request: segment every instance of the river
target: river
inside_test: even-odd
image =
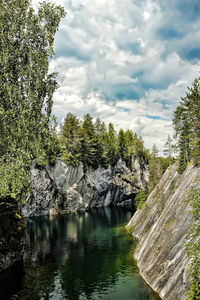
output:
[[[88,212],[56,216],[52,217],[48,216],[26,219],[27,228],[26,228],[24,264],[17,264],[9,270],[3,273],[0,277],[0,299],[5,300],[9,299],[13,295],[17,295],[19,300],[44,300],[48,299],[57,300],[69,299],[70,300],[98,299],[109,300],[155,300],[160,299],[145,283],[139,275],[136,264],[133,259],[134,243],[132,236],[127,234],[125,230],[125,226],[131,218],[133,212],[133,208],[127,208],[122,207],[116,208],[93,209]]]

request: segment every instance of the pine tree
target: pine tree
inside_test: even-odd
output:
[[[137,157],[142,165],[142,163],[148,164],[149,157],[148,153],[145,149],[144,147],[144,143],[141,137],[139,138],[138,138],[136,133],[135,132],[133,139],[133,144],[135,149],[134,153],[135,157]]]
[[[82,144],[82,161],[83,161],[85,165],[91,166],[95,168],[98,167],[99,161],[100,158],[98,157],[99,147],[97,136],[95,132],[95,128],[93,122],[92,123],[92,118],[90,114],[86,114],[83,121],[82,128],[83,139]]]
[[[131,169],[132,165],[132,159],[134,162],[134,157],[136,153],[135,154],[136,150],[135,148],[133,132],[130,130],[126,130],[124,137],[125,135],[125,143],[127,151],[127,164]]]
[[[152,153],[155,158],[158,157],[158,153],[159,153],[157,146],[154,144],[152,148]]]
[[[190,133],[192,141],[191,142],[192,154],[191,152],[192,158],[193,158],[196,165],[200,165],[200,78],[196,78],[198,79],[195,79],[193,84],[191,88],[189,88],[185,98],[182,99],[182,100],[184,104],[186,108],[187,106],[186,112],[187,110],[187,117],[189,121],[190,127]]]
[[[179,161],[178,172],[181,173],[184,171],[187,166],[188,162],[192,161],[196,166],[200,165],[200,77],[194,80],[191,89],[189,87],[185,97],[181,99],[179,106],[175,110],[173,119],[173,123],[176,135],[178,139]],[[187,237],[188,239],[186,246],[187,253],[190,259],[190,285],[186,292],[186,299],[199,299],[200,292],[199,281],[200,270],[199,247],[200,246],[199,239],[200,229],[199,222],[200,194],[199,189],[194,190],[188,197],[188,201],[190,205],[193,218],[193,222]]]
[[[123,129],[121,128],[119,131],[117,139],[117,149],[119,157],[120,159],[121,157],[121,159],[126,161],[127,157],[127,151],[125,141],[125,134]]]
[[[134,138],[133,136],[133,132],[132,131],[128,129],[127,131],[126,129],[125,136],[125,142],[127,148],[128,146],[128,148],[132,146]]]
[[[188,88],[188,92],[187,92],[185,97],[181,98],[180,105],[176,109],[174,113],[173,122],[174,128],[178,139],[179,159],[179,172],[183,172],[186,167],[188,162],[193,159],[195,164],[198,165],[200,164],[200,78],[196,78],[191,88]]]
[[[98,117],[95,122],[95,126],[94,124],[95,128],[95,131],[97,136],[101,135],[100,134],[102,122],[100,118]]]
[[[106,155],[107,143],[107,128],[105,124],[105,122],[101,121],[100,129],[99,130],[99,134],[97,135],[98,139],[98,143],[100,151],[99,150],[100,165],[103,167],[107,167],[109,163],[108,162]]]
[[[173,143],[172,145],[173,140],[171,138],[169,134],[167,140],[165,144],[165,148],[163,152],[164,152],[164,153],[167,157],[171,157],[173,152]]]
[[[109,123],[108,128],[106,128],[106,124],[97,118],[94,125],[90,114],[86,114],[83,121],[79,121],[75,116],[69,113],[65,119],[65,123],[61,131],[61,137],[60,137],[62,149],[62,157],[67,164],[76,164],[80,161],[82,161],[86,169],[88,165],[96,169],[100,164],[102,167],[115,166],[120,158],[126,162],[127,166],[131,167],[131,163],[137,156],[141,163],[148,163],[148,156],[147,152],[144,148],[143,141],[137,137],[138,136],[128,129],[125,133],[121,128],[117,136],[117,134],[112,123]]]
[[[76,116],[70,113],[68,113],[65,119],[64,124],[61,130],[61,137],[60,137],[62,153],[62,159],[68,164],[74,165],[75,167],[80,160],[81,154],[82,148],[81,150],[82,144],[82,136],[79,121]]]
[[[149,192],[150,192],[154,189],[157,184],[163,173],[163,172],[158,155],[158,151],[159,153],[157,146],[154,144],[152,148],[152,152],[149,161]]]
[[[118,158],[117,155],[116,137],[116,133],[114,129],[114,127],[112,123],[109,123],[108,130],[108,132],[105,137],[105,143],[106,141],[104,155],[106,162],[107,167],[109,165],[114,166],[116,163]]]

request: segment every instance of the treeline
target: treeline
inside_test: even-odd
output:
[[[181,173],[184,171],[187,165],[191,161],[193,161],[194,165],[199,166],[200,164],[200,78],[198,78],[193,81],[192,87],[188,88],[188,90],[185,97],[181,98],[180,104],[179,105],[174,112],[173,123],[176,136],[178,140],[177,147],[179,154],[179,163],[178,172]]]
[[[148,193],[152,191],[169,165],[173,162],[172,155],[172,141],[169,136],[165,147],[166,157],[160,157],[156,145],[153,146],[152,151],[145,149],[143,141],[138,135],[129,129],[125,131],[121,128],[118,133],[111,122],[108,126],[98,117],[94,123],[90,114],[86,114],[81,120],[71,113],[68,113],[65,119],[59,135],[57,146],[59,145],[59,149],[55,147],[53,149],[51,158],[52,162],[56,153],[60,153],[60,157],[66,164],[76,166],[80,161],[83,162],[85,168],[90,167],[94,168],[111,166],[114,167],[119,159],[122,159],[130,169],[134,169],[134,162],[137,157],[141,166],[149,169],[149,179],[148,186],[138,197],[138,201],[147,197]]]
[[[66,163],[76,166],[78,162],[82,161],[86,167],[89,166],[95,168],[99,166],[108,167],[109,165],[114,166],[120,158],[126,162],[127,166],[131,168],[131,164],[134,158],[138,158],[141,164],[144,163],[148,164],[149,156],[148,150],[145,149],[142,139],[138,137],[136,133],[134,133],[130,130],[126,130],[120,129],[118,133],[116,132],[112,123],[109,123],[108,128],[98,117],[94,123],[90,114],[84,115],[83,120],[79,120],[75,115],[68,113],[66,117],[59,136],[61,151],[61,157]]]

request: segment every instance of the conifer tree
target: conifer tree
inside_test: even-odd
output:
[[[171,157],[173,152],[173,143],[172,145],[173,140],[171,138],[169,134],[167,140],[167,142],[166,140],[164,151],[163,150],[164,154],[168,157]]]
[[[105,154],[106,164],[109,165],[114,166],[116,164],[117,160],[117,152],[116,137],[116,133],[114,129],[114,127],[112,123],[109,123],[108,130],[108,132],[106,136],[105,137],[106,144],[105,147],[105,151],[104,156]]]
[[[179,161],[178,172],[181,173],[184,171],[187,166],[188,162],[192,161],[196,166],[200,166],[200,77],[194,80],[191,89],[189,87],[185,97],[181,98],[180,104],[176,109],[174,113],[173,123],[176,134],[176,136],[178,139]],[[200,273],[200,264],[199,253],[200,245],[199,241],[200,229],[199,223],[200,193],[198,188],[193,190],[193,191],[187,198],[191,208],[191,212],[193,217],[193,222],[191,226],[190,230],[187,236],[186,248],[188,256],[190,259],[190,266],[189,270],[190,274],[190,283],[189,287],[186,292],[186,299],[199,299],[200,293],[200,289],[199,285],[200,281],[199,277]]]
[[[94,125],[95,129],[96,138],[97,142],[97,163],[101,165],[101,166],[105,166],[105,161],[103,157],[104,148],[105,138],[106,130],[105,123],[100,120],[102,119],[98,118],[97,118]]]
[[[180,105],[176,109],[174,113],[173,122],[174,128],[178,139],[179,159],[179,173],[183,172],[186,167],[188,162],[193,159],[195,164],[198,165],[200,164],[200,78],[196,78],[191,88],[189,87],[185,97],[181,98]]]
[[[128,148],[132,146],[134,138],[133,136],[133,132],[132,131],[128,129],[128,130],[125,131],[125,143],[127,148],[128,146]]]
[[[148,164],[149,156],[148,152],[145,150],[144,145],[142,138],[138,138],[137,134],[135,133],[133,137],[134,152],[134,156],[138,158],[141,164],[143,163]]]
[[[101,128],[102,123],[100,118],[98,117],[97,116],[95,123],[94,127],[95,125],[95,131],[97,136],[101,135],[100,134]]]
[[[82,142],[82,160],[85,164],[90,166],[97,167],[99,163],[99,159],[100,159],[98,156],[99,148],[97,136],[95,133],[95,129],[94,125],[92,121],[92,118],[90,114],[86,114],[85,116],[84,114],[84,118],[82,126],[83,141]]]
[[[95,168],[99,166],[106,167],[110,166],[114,167],[120,158],[126,162],[127,166],[132,167],[131,164],[132,160],[134,161],[137,156],[141,163],[148,163],[148,157],[147,152],[144,148],[143,141],[137,137],[138,136],[128,129],[125,133],[121,128],[117,136],[117,134],[112,123],[109,124],[107,129],[106,126],[98,117],[94,124],[90,114],[85,114],[83,121],[79,121],[75,116],[69,113],[65,119],[65,123],[61,131],[61,135],[60,139],[62,148],[62,157],[67,164],[76,164],[80,161],[84,162],[85,169],[88,166]]]
[[[121,159],[126,161],[127,157],[126,147],[125,140],[125,134],[123,129],[121,128],[119,131],[117,139],[117,147],[119,158],[121,158]]]
[[[99,149],[100,149],[99,153],[100,161],[100,165],[104,167],[108,166],[108,162],[106,154],[107,144],[107,128],[105,124],[105,122],[101,121],[99,132],[98,136],[97,134]]]
[[[152,148],[152,153],[155,158],[157,157],[159,152],[157,146],[154,144]]]
[[[64,124],[61,130],[61,137],[60,137],[62,153],[62,159],[68,164],[74,165],[75,166],[79,162],[81,155],[82,139],[81,130],[80,126],[79,121],[76,116],[70,113],[68,113],[65,119]]]
[[[127,156],[127,164],[131,169],[132,165],[132,159],[134,162],[134,157],[136,153],[136,148],[135,148],[133,132],[132,131],[128,129],[129,130],[126,130],[124,137],[125,137],[125,141]]]
[[[154,144],[152,148],[152,153],[149,162],[149,191],[151,192],[155,187],[162,175],[162,170],[158,156],[158,151],[159,153],[157,146]]]

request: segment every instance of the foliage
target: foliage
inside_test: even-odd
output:
[[[140,137],[139,139],[137,135],[136,132],[131,140],[132,141],[129,146],[127,143],[128,151],[129,155],[130,155],[136,158],[136,156],[139,160],[140,164],[146,164],[146,166],[149,162],[150,154],[148,150],[144,148],[144,143],[142,139]]]
[[[170,156],[166,157],[159,157],[159,160],[162,170],[163,173],[167,170],[169,166],[171,166],[174,162],[173,158]]]
[[[174,112],[173,123],[177,138],[178,138],[179,162],[178,172],[181,173],[184,171],[188,163],[192,160],[194,161],[195,165],[200,165],[200,78],[196,78],[193,83],[191,89],[189,87],[185,97],[181,98],[181,102]]]
[[[65,15],[64,11],[61,7],[45,3],[41,3],[37,15],[34,11],[29,0],[2,0],[0,3],[0,46],[1,50],[0,55],[0,161],[0,205],[7,208],[12,206],[16,207],[16,203],[21,199],[26,192],[28,187],[27,177],[29,173],[30,164],[32,160],[37,157],[43,162],[45,159],[46,150],[49,149],[51,155],[54,148],[48,147],[50,143],[49,138],[51,132],[50,119],[52,107],[52,97],[57,85],[55,78],[56,73],[48,74],[49,59],[53,54],[53,48],[54,36],[59,24],[61,18]],[[53,144],[57,143],[54,139]]]
[[[69,113],[68,113],[65,119],[64,125],[61,130],[60,143],[61,144],[62,158],[67,164],[76,165],[80,158],[81,144],[81,128],[80,130],[79,120],[73,114]]]
[[[109,123],[108,129],[103,138],[104,142],[102,143],[103,147],[103,151],[102,153],[105,161],[105,165],[108,166],[108,165],[115,166],[117,162],[119,156],[117,146],[116,144],[117,134],[112,123]]]
[[[157,146],[154,144],[152,148],[152,155],[156,158],[157,157],[159,152]]]
[[[127,158],[126,146],[125,141],[125,134],[123,129],[120,129],[118,134],[117,141],[117,148],[119,156],[122,160],[126,160]]]
[[[60,146],[60,142],[57,133],[57,123],[55,117],[52,117],[49,122],[48,129],[45,136],[43,136],[43,140],[41,140],[39,147],[38,145],[38,150],[36,155],[37,161],[37,165],[41,167],[43,167],[49,164],[53,165],[54,164],[56,159],[60,154],[61,150]]]
[[[67,164],[76,165],[81,161],[83,162],[85,167],[90,166],[93,168],[97,168],[99,166],[108,167],[109,165],[114,167],[120,158],[127,163],[130,168],[133,167],[132,163],[137,157],[141,163],[148,164],[149,155],[148,151],[144,149],[143,141],[137,137],[137,135],[130,130],[125,131],[121,128],[117,134],[112,123],[109,123],[108,128],[106,127],[105,123],[98,118],[96,120],[94,124],[92,118],[89,113],[85,115],[82,122],[74,115],[70,113],[68,113],[65,119],[63,127],[61,128],[60,139],[62,158]]]
[[[158,150],[156,145],[154,145],[152,149],[152,153],[150,154],[149,155],[149,181],[148,185],[149,193],[154,189],[164,173],[167,169],[173,162],[173,158],[169,156],[170,157],[164,158],[166,157],[159,157],[158,154]]]
[[[148,150],[144,148],[144,144],[141,138],[138,138],[137,134],[132,132],[131,130],[126,130],[120,129],[118,133],[116,132],[112,123],[109,123],[108,128],[106,126],[98,117],[94,124],[92,118],[88,113],[84,117],[82,122],[75,115],[68,113],[65,119],[65,121],[60,134],[60,139],[62,158],[67,164],[76,165],[81,161],[83,162],[86,169],[89,166],[93,168],[100,166],[106,167],[110,166],[114,167],[119,159],[124,160],[130,169],[134,169],[134,163],[137,158],[141,166],[149,165],[149,181],[148,190],[143,191],[137,195],[135,199],[136,207],[140,208],[143,202],[145,202],[149,193],[153,190],[165,171],[174,162],[171,156],[166,158],[158,156],[158,150],[155,144],[152,150],[152,153]]]
[[[137,209],[141,209],[143,206],[148,197],[148,194],[143,191],[142,191],[136,195],[134,202]]]
[[[82,126],[82,138],[83,136],[82,142],[82,146],[81,159],[85,165],[87,165],[97,168],[99,164],[99,152],[100,145],[98,142],[98,141],[97,137],[95,133],[95,129],[94,125],[92,121],[92,118],[89,113],[84,116],[84,118]]]
[[[167,142],[166,140],[164,151],[163,151],[166,156],[168,157],[172,157],[172,155],[174,151],[174,145],[172,144],[173,142],[172,137],[171,139],[170,135],[168,135]]]
[[[187,242],[186,247],[188,256],[191,260],[190,267],[190,276],[191,274],[190,286],[187,292],[187,299],[200,299],[200,244],[200,189],[198,188],[194,190],[193,190],[191,194],[188,196],[187,201],[190,205],[191,207],[191,211],[193,218],[193,223],[190,228],[189,232],[187,235]]]
[[[177,177],[173,178],[170,184],[169,189],[170,192],[173,192],[176,187],[177,182],[177,178],[175,178]]]
[[[196,78],[191,86],[186,93],[186,96],[182,98],[179,105],[174,112],[173,123],[178,143],[177,147],[179,152],[179,159],[178,172],[183,173],[186,168],[188,163],[192,161],[196,167],[200,165],[200,78]],[[187,236],[187,243],[186,245],[187,253],[191,261],[190,267],[191,281],[190,287],[187,293],[187,299],[200,299],[200,255],[199,257],[200,249],[200,222],[199,224],[200,216],[200,189],[196,189],[188,196],[187,200],[191,207],[191,212],[193,216],[193,223]]]

